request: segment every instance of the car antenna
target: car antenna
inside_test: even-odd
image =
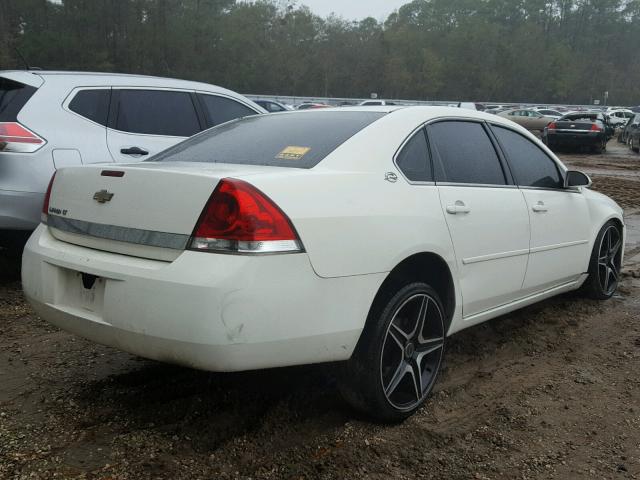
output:
[[[13,47],[16,53],[21,60],[25,67],[25,70],[40,70],[40,68],[38,67],[30,67],[28,63],[25,58],[18,49],[16,46]]]

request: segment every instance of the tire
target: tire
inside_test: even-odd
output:
[[[637,153],[639,153],[640,151],[640,147],[639,147],[635,145],[633,137],[631,137],[630,142],[630,146],[631,150]]]
[[[583,286],[583,291],[588,297],[598,300],[605,300],[611,298],[617,289],[619,282],[621,266],[622,250],[622,233],[617,223],[613,221],[609,221],[602,227],[597,236],[590,259],[588,273],[589,275]]]
[[[424,283],[412,282],[388,292],[383,292],[372,308],[363,333],[350,360],[344,364],[339,379],[339,388],[345,400],[357,409],[379,420],[386,422],[398,422],[408,417],[421,407],[431,391],[438,375],[445,349],[445,312],[436,290]]]

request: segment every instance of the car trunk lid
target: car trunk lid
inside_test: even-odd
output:
[[[201,212],[219,181],[226,177],[241,177],[274,168],[257,166],[191,163],[141,163],[143,164],[73,167],[59,170],[52,187],[48,210],[47,223],[53,236],[63,241],[95,249],[160,260],[170,261],[178,257],[186,247]]]

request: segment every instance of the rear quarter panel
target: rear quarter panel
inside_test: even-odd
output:
[[[388,272],[404,259],[418,252],[432,252],[438,254],[453,267],[454,263],[449,234],[442,216],[437,189],[432,185],[410,185],[400,178],[395,184],[385,181],[383,171],[375,173],[325,171],[291,178],[261,178],[254,183],[269,195],[290,217],[299,234],[316,272],[321,277],[336,277]]]

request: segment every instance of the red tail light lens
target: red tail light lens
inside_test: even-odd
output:
[[[41,218],[42,222],[46,224],[48,219],[48,215],[49,207],[51,192],[55,177],[56,173],[55,171],[51,178],[49,183],[45,194],[44,201],[42,209]]]
[[[189,246],[190,250],[244,253],[270,253],[299,252],[303,250],[298,236],[289,219],[275,203],[255,187],[246,182],[235,179],[223,179],[219,183],[203,210],[194,230]]]
[[[0,122],[0,152],[29,153],[35,152],[45,144],[45,140],[17,122]]]
[[[592,131],[598,131],[596,132],[602,131],[602,127],[601,129],[597,124],[593,123],[590,129]]]
[[[549,130],[553,130],[557,129],[557,126],[555,122],[552,122],[548,124],[547,129]]]

